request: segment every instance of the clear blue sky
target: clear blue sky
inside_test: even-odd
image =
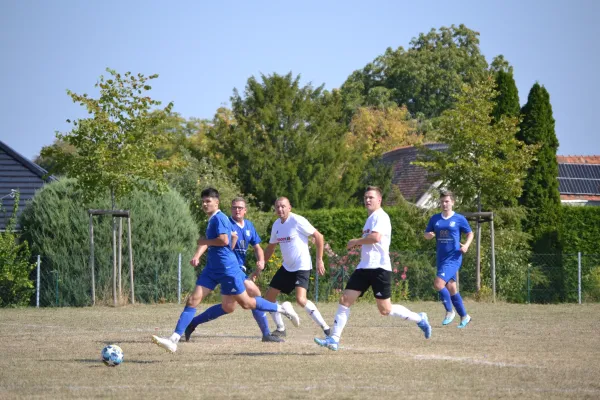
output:
[[[34,158],[43,146],[52,144],[56,131],[71,130],[65,119],[84,116],[81,107],[71,102],[65,92],[67,88],[79,93],[94,93],[93,85],[106,68],[160,75],[151,92],[152,97],[165,102],[174,101],[176,111],[187,117],[211,118],[219,105],[228,104],[233,88],[243,90],[246,80],[252,75],[290,72],[301,75],[303,83],[324,84],[327,89],[338,88],[353,70],[362,68],[389,47],[407,46],[412,38],[433,28],[462,24],[479,32],[481,49],[489,62],[500,53],[513,65],[521,103],[525,104],[530,87],[537,81],[549,90],[560,145],[559,154],[600,154],[600,135],[594,121],[598,114],[600,87],[600,1],[589,0],[557,1],[510,0],[506,1],[311,1],[150,1],[0,0],[0,115],[2,119],[0,139],[28,158]]]

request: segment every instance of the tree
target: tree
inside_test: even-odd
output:
[[[503,116],[495,124],[491,124],[494,99],[497,95],[492,77],[488,77],[472,86],[463,85],[461,93],[457,95],[454,107],[444,112],[440,118],[437,134],[440,140],[448,145],[447,151],[435,151],[422,147],[426,159],[415,163],[424,167],[445,186],[454,191],[464,204],[473,206],[478,199],[485,210],[494,209],[518,198],[522,192],[522,182],[526,175],[527,168],[531,165],[536,146],[525,143],[516,139],[518,128],[518,118]]]
[[[559,220],[561,206],[558,185],[558,164],[556,155],[559,143],[555,133],[555,125],[548,91],[537,83],[535,83],[529,93],[527,102],[521,111],[523,115],[523,120],[520,125],[520,131],[517,137],[529,145],[538,145],[539,149],[536,159],[528,169],[523,188],[523,192],[518,202],[529,210],[528,217],[525,221],[524,229],[533,236],[533,253],[555,253],[560,251],[560,246],[557,221]]]
[[[504,59],[501,55],[496,57],[492,63],[491,68],[495,76],[496,88],[498,94],[495,99],[495,106],[493,111],[494,121],[498,121],[502,115],[513,117],[518,117],[520,113],[520,106],[518,92],[513,75],[513,68]]]
[[[410,115],[405,107],[398,107],[395,103],[390,106],[381,108],[373,107],[360,107],[352,118],[350,125],[350,139],[352,147],[361,147],[365,149],[362,154],[368,158],[379,157],[385,152],[401,146],[414,144],[420,142],[422,138],[415,133],[416,129],[416,125],[414,121],[410,120]]]
[[[121,198],[135,189],[151,191],[166,191],[166,181],[164,175],[173,165],[169,160],[157,158],[157,148],[169,140],[169,133],[155,129],[164,121],[166,115],[171,111],[172,102],[159,112],[152,112],[152,107],[162,104],[148,96],[146,92],[150,90],[149,80],[157,79],[158,75],[148,76],[127,72],[123,75],[107,68],[111,76],[107,80],[102,75],[95,86],[100,89],[99,98],[93,99],[86,94],[80,95],[67,89],[67,94],[76,102],[85,107],[92,117],[73,121],[73,130],[65,134],[57,133],[57,139],[73,147],[75,151],[63,151],[62,147],[53,146],[44,148],[40,156],[55,159],[59,169],[71,177],[77,178],[77,183],[87,201],[100,197],[107,189],[111,194],[114,208],[115,198]]]
[[[344,99],[345,112],[352,114],[358,107],[385,104],[390,101],[400,105],[405,105],[412,115],[422,114],[428,118],[437,117],[454,103],[455,99],[454,95],[461,91],[461,86],[465,83],[471,84],[483,78],[486,74],[488,65],[479,48],[479,33],[471,30],[462,24],[458,26],[442,27],[437,32],[434,28],[427,34],[422,33],[416,38],[411,39],[409,50],[399,47],[396,51],[389,48],[380,56],[361,70],[353,72],[341,88]]]
[[[214,161],[227,170],[238,180],[244,193],[253,193],[264,208],[271,206],[277,197],[284,196],[289,198],[294,207],[304,208],[340,206],[349,202],[359,182],[363,160],[347,143],[346,126],[342,120],[342,103],[339,91],[327,92],[321,87],[313,88],[310,84],[303,87],[299,84],[300,76],[294,78],[290,72],[286,75],[273,74],[269,76],[261,75],[261,82],[253,77],[248,79],[243,98],[235,89],[232,98],[232,115],[222,113],[215,116],[213,128],[209,130],[210,147]]]
[[[15,231],[19,201],[19,192],[17,191],[15,195],[13,209],[5,230],[0,233],[0,307],[13,306],[19,306],[27,305],[34,291],[33,284],[29,278],[30,273],[36,265],[30,262],[31,254],[27,241],[21,241],[19,236]],[[2,209],[2,203],[0,199],[0,212]]]

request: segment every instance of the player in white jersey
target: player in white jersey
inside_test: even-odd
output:
[[[279,292],[290,294],[295,288],[296,301],[318,325],[322,328],[327,336],[330,332],[329,327],[312,301],[307,299],[307,292],[312,264],[308,245],[309,237],[313,237],[316,245],[316,262],[317,272],[322,276],[325,272],[323,260],[324,238],[304,217],[291,212],[291,205],[288,198],[280,197],[275,201],[275,211],[279,218],[274,222],[269,243],[264,252],[266,264],[279,244],[283,259],[282,265],[272,278],[265,298],[275,302]],[[270,334],[276,336],[286,336],[285,328],[282,317],[277,313],[270,313],[278,328]]]
[[[327,335],[324,339],[314,338],[315,343],[334,351],[338,350],[339,342],[350,313],[350,308],[359,297],[372,287],[379,311],[384,316],[393,316],[416,322],[418,326],[424,333],[426,339],[431,338],[431,329],[426,313],[414,313],[401,305],[391,303],[391,276],[392,272],[389,251],[392,227],[388,214],[381,208],[382,198],[381,190],[374,186],[368,186],[364,195],[364,204],[368,211],[368,217],[363,229],[362,238],[352,239],[347,244],[348,250],[361,245],[361,258],[360,262],[351,276],[341,297],[332,330],[331,336]]]

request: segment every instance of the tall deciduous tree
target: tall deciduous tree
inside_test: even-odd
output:
[[[294,77],[290,74],[282,75],[275,74],[268,76],[262,75],[260,81],[253,77],[248,79],[243,98],[236,89],[231,99],[233,115],[219,114],[214,118],[214,128],[208,131],[214,160],[230,171],[240,183],[243,192],[253,194],[265,207],[270,207],[278,196],[285,196],[289,198],[293,206],[302,208],[339,206],[347,203],[359,182],[363,158],[347,145],[346,126],[342,121],[342,102],[339,92],[327,92],[321,87],[313,88],[310,84],[302,87],[299,82],[300,76]]]
[[[494,82],[491,76],[471,86],[464,84],[460,93],[456,97],[456,102],[453,108],[446,111],[441,115],[437,133],[440,141],[448,145],[447,151],[443,152],[423,149],[428,158],[417,163],[424,167],[458,195],[464,204],[474,204],[479,197],[485,210],[489,210],[515,200],[522,194],[522,182],[531,163],[536,146],[517,140],[518,118],[502,116],[495,124],[491,124],[495,98],[497,93],[494,89]]]
[[[556,155],[559,143],[555,133],[555,125],[548,91],[537,83],[535,83],[529,93],[527,102],[521,111],[523,115],[523,120],[520,125],[521,129],[517,137],[526,143],[532,145],[538,145],[540,149],[535,160],[527,172],[522,194],[519,200],[520,204],[526,207],[529,211],[524,227],[533,237],[533,253],[554,253],[560,250],[557,221],[560,217],[560,194],[558,188],[558,164]]]
[[[127,72],[123,75],[107,68],[110,76],[107,80],[103,75],[95,85],[100,91],[98,99],[66,90],[73,101],[85,107],[91,117],[73,121],[73,129],[67,133],[57,133],[57,139],[73,147],[75,151],[62,151],[61,147],[53,146],[43,149],[41,156],[55,159],[61,170],[71,177],[77,178],[77,184],[88,201],[100,196],[102,192],[110,191],[113,199],[123,197],[134,189],[160,191],[166,189],[165,173],[172,165],[171,161],[157,158],[157,149],[168,140],[169,132],[156,130],[172,107],[172,102],[158,112],[152,109],[162,103],[150,98],[147,93],[152,87],[148,84],[159,75],[148,76]]]
[[[378,57],[362,69],[353,73],[342,86],[341,90],[343,94],[345,111],[352,114],[358,107],[385,104],[390,101],[406,106],[412,115],[423,114],[426,118],[437,117],[454,103],[454,95],[460,92],[463,83],[471,84],[481,79],[486,73],[488,65],[479,48],[479,33],[469,29],[463,24],[459,26],[442,27],[437,32],[434,28],[429,32],[412,39],[408,51],[401,47],[395,50],[388,48],[383,55]]]

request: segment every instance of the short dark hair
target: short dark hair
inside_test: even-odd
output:
[[[382,199],[382,191],[379,187],[375,186],[367,186],[365,193],[369,191],[376,191]]]
[[[440,199],[444,197],[449,197],[454,201],[455,201],[455,197],[453,192],[449,190],[440,190]]]
[[[202,190],[201,194],[201,198],[208,197],[219,199],[219,192],[215,189],[211,187],[209,187]]]
[[[237,196],[239,197],[235,197],[231,202],[232,204],[236,202],[244,202],[245,205],[246,203],[245,198]]]

